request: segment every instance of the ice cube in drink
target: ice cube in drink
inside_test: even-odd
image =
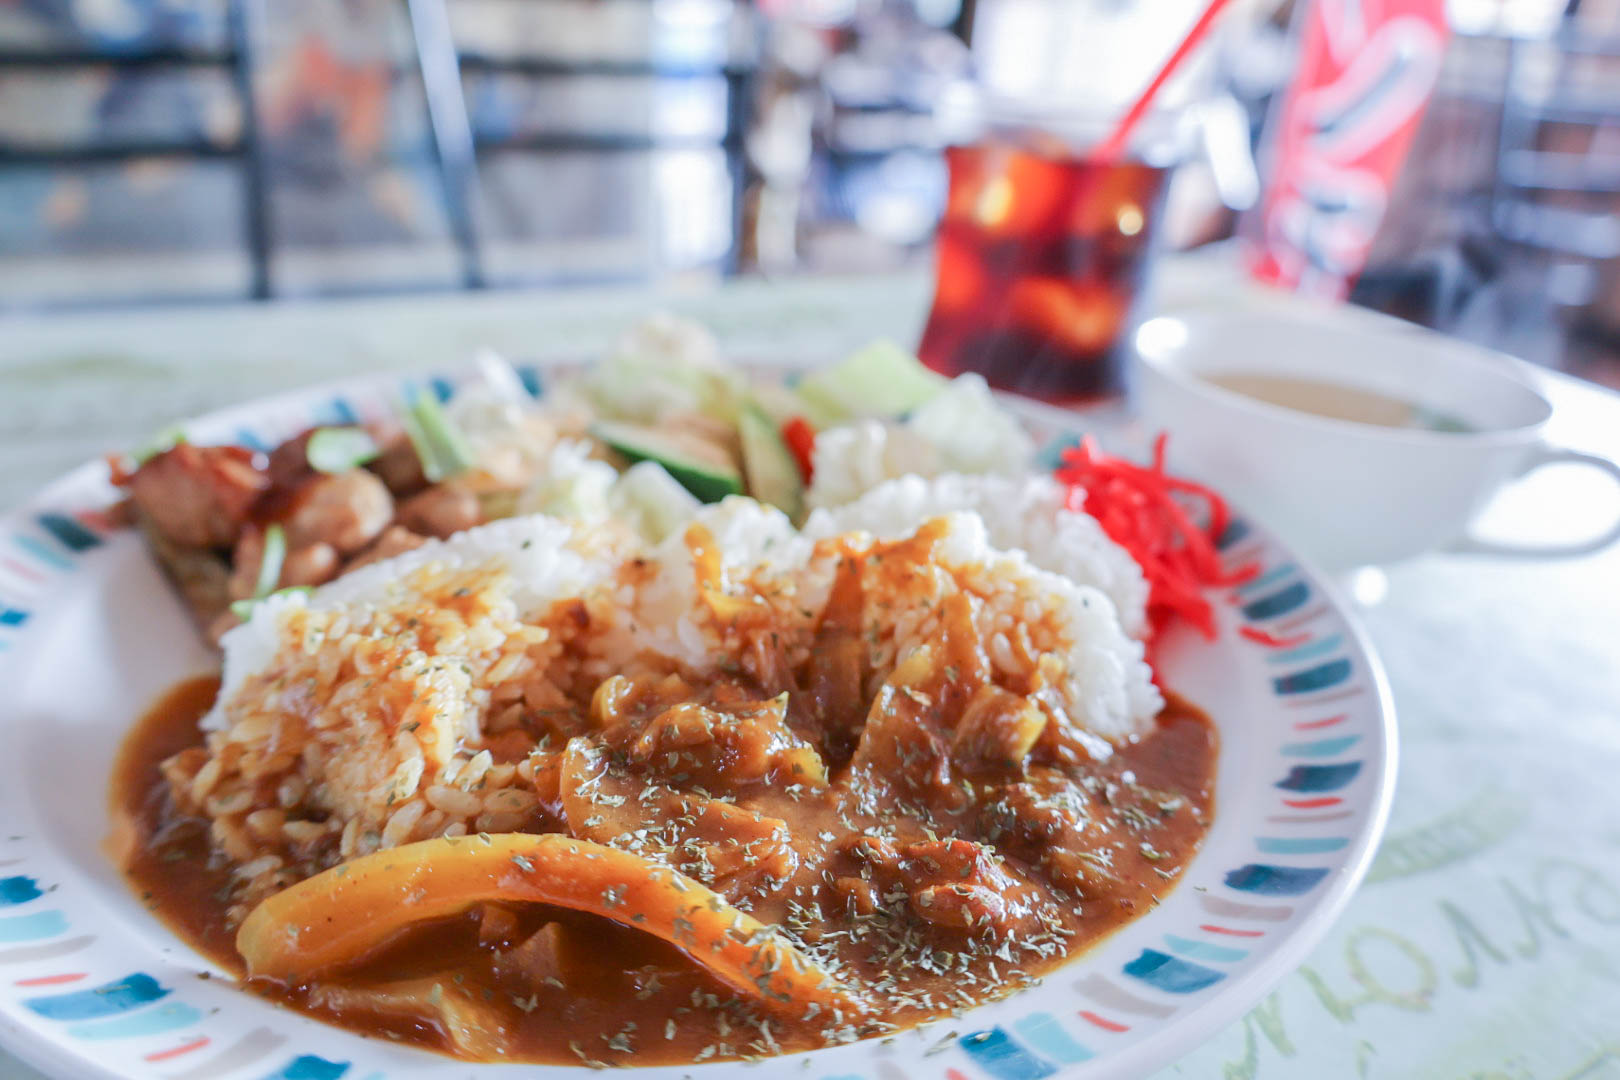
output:
[[[1120,390],[1121,356],[1149,258],[1169,169],[1136,161],[1102,162],[1044,147],[1039,150],[1005,141],[989,141],[947,150],[951,186],[938,236],[935,301],[919,352],[926,364],[946,374],[977,371],[998,387],[1061,402],[1103,397]]]

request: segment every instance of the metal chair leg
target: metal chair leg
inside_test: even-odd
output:
[[[226,12],[227,28],[232,56],[230,73],[241,111],[240,135],[245,229],[252,269],[250,295],[254,300],[268,300],[271,295],[270,258],[271,243],[264,149],[259,131],[253,80],[253,25],[257,17],[256,0],[229,0]]]
[[[425,93],[436,158],[445,195],[447,215],[461,256],[463,285],[469,289],[481,288],[486,284],[479,252],[480,248],[472,206],[477,174],[476,153],[461,81],[460,67],[444,0],[407,0],[413,37]]]

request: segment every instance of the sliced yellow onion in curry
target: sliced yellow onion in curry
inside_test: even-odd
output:
[[[458,914],[482,902],[542,903],[597,915],[672,943],[726,985],[778,1011],[802,1014],[813,1007],[858,1015],[862,1004],[823,968],[707,887],[673,870],[625,851],[560,835],[507,834],[434,838],[356,858],[269,896],[247,916],[235,939],[250,976],[289,982],[314,979],[359,964],[415,923]]]

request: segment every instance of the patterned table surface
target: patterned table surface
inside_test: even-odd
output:
[[[1443,1080],[1620,1080],[1620,581],[1619,547],[1597,557],[1559,562],[1428,557],[1387,571],[1387,593],[1363,615],[1388,668],[1401,721],[1402,772],[1391,828],[1369,879],[1329,938],[1261,1006],[1160,1076],[1242,1078],[1434,1077]],[[521,358],[588,355],[606,346],[632,315],[660,306],[688,312],[713,325],[733,355],[785,359],[829,357],[880,334],[914,341],[926,307],[927,283],[918,276],[746,283],[688,293],[609,290],[65,315],[0,323],[0,509],[88,456],[136,444],[169,421],[255,396],[348,374],[454,366],[484,344]],[[1501,499],[1487,525],[1536,537],[1597,526],[1620,509],[1620,499],[1588,477],[1552,470]],[[1620,457],[1620,397],[1554,376],[1546,387],[1557,409],[1549,434],[1559,442]],[[1247,298],[1221,269],[1187,263],[1167,267],[1162,295]],[[0,1052],[0,1078],[38,1076]]]

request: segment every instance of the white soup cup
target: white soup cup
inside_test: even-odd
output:
[[[1476,537],[1468,530],[1503,483],[1549,463],[1574,462],[1602,470],[1620,483],[1620,467],[1604,457],[1549,445],[1541,433],[1553,410],[1517,360],[1393,320],[1333,318],[1327,313],[1203,309],[1162,315],[1137,330],[1133,382],[1136,404],[1151,429],[1168,431],[1173,466],[1215,486],[1331,571],[1389,563],[1439,549],[1510,556],[1555,557],[1589,554],[1620,539],[1620,520],[1600,535],[1552,545],[1521,545]],[[1317,416],[1228,391],[1200,377],[1225,373],[1266,374],[1306,378],[1370,390],[1462,421],[1469,430],[1458,432],[1383,427]]]

